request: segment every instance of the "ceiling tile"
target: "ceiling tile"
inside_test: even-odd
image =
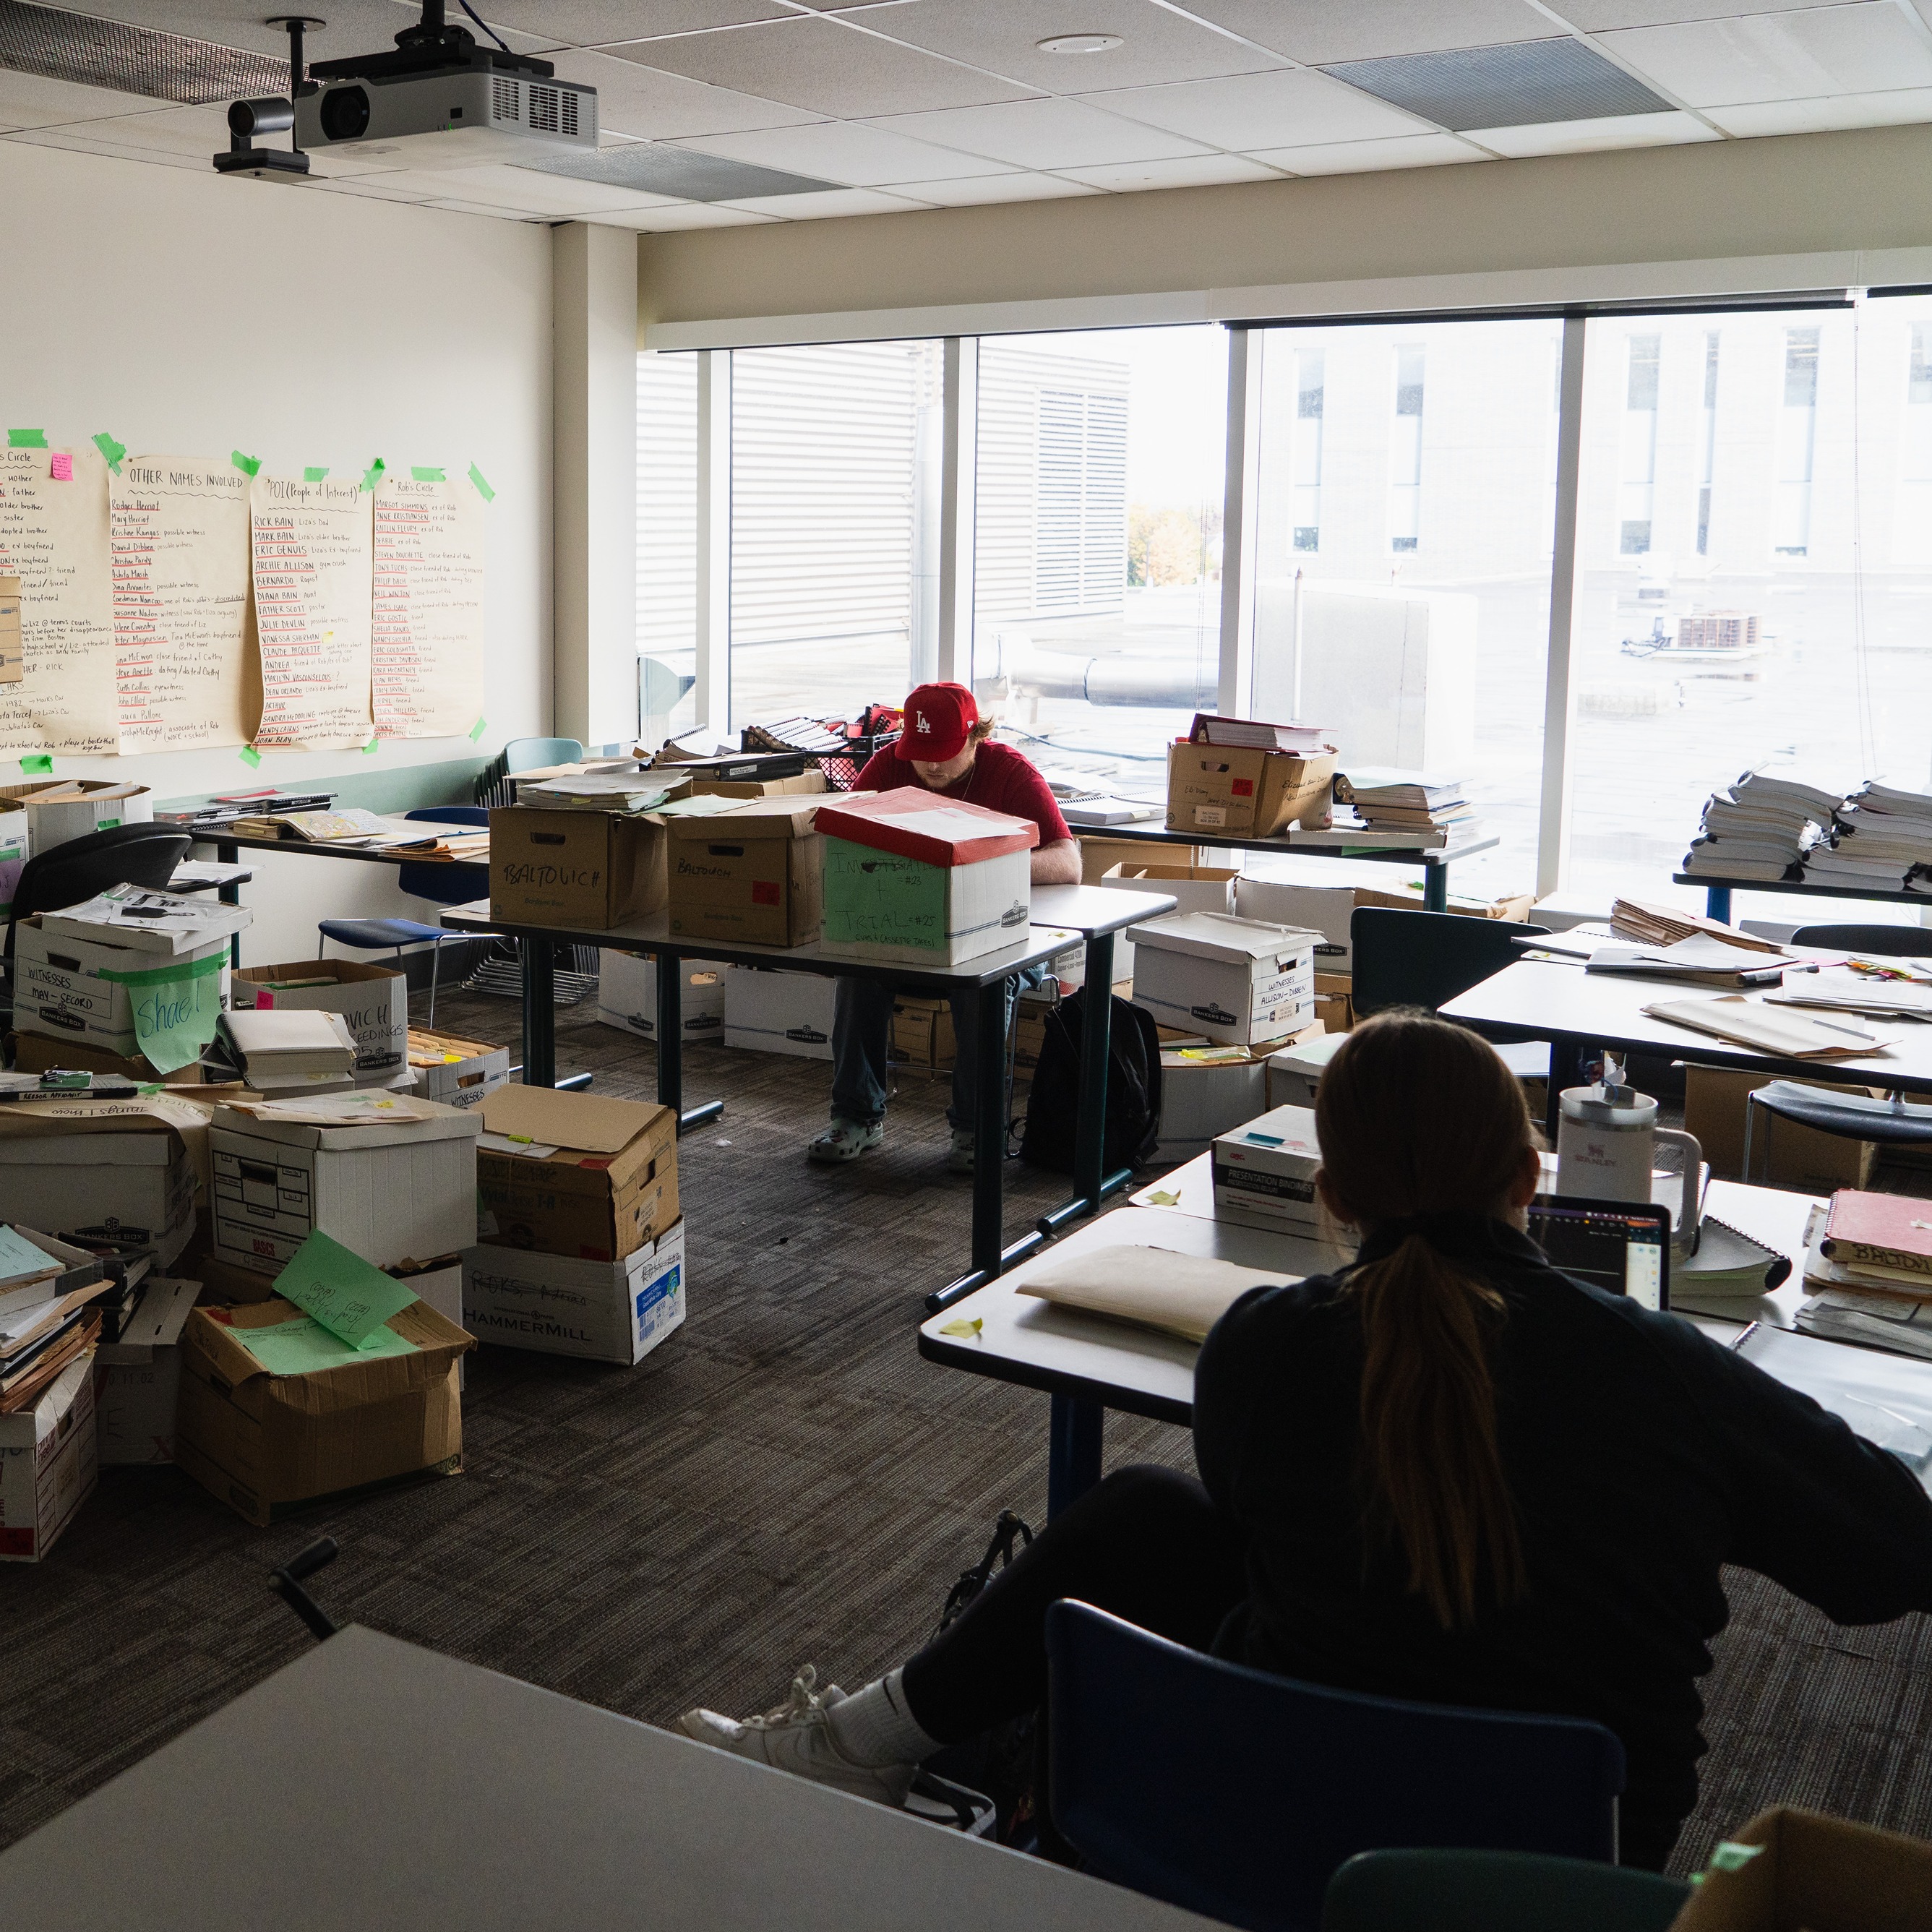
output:
[[[272,56],[286,56],[289,43],[285,31],[266,25],[265,16],[278,10],[256,0],[88,0],[70,10],[160,32]],[[394,33],[409,25],[421,10],[403,7],[393,0],[332,0],[326,28],[314,30],[307,44],[310,59],[326,59],[382,50],[392,45]]]
[[[1603,36],[1604,44],[1691,106],[1707,106],[1918,86],[1932,82],[1932,46],[1896,8],[1885,4],[1856,4],[1616,32]]]
[[[1090,195],[1100,190],[1058,176],[1026,172],[902,184],[904,194],[943,206],[967,206]]]
[[[873,186],[944,178],[985,176],[991,170],[983,157],[962,154],[862,123],[833,122],[797,128],[704,138],[676,145],[760,166],[787,170],[854,186]]]
[[[381,175],[316,180],[312,176],[310,189],[395,203],[423,204],[430,198],[418,191],[396,185],[393,175]]]
[[[598,225],[613,225],[647,232],[766,224],[775,220],[773,217],[748,210],[707,204],[683,203],[634,214],[614,214],[598,218]]]
[[[887,194],[873,189],[850,188],[819,194],[752,199],[726,205],[791,220],[830,218],[879,213],[919,212],[925,204],[903,195]]]
[[[1568,37],[1529,43],[1382,58],[1340,64],[1329,70],[1337,77],[1451,130],[1665,112],[1668,105],[1648,87],[1590,46]]]
[[[1717,140],[1722,137],[1690,114],[1673,112],[1669,113],[1601,117],[1495,129],[1464,130],[1468,139],[1509,158]]]
[[[1276,57],[1145,0],[911,0],[911,3],[871,10],[851,16],[880,33],[1056,93],[1072,93],[1262,70],[1280,64]],[[1092,54],[1042,52],[1038,43],[1055,37],[1084,34],[1117,37],[1121,45]]]
[[[586,46],[734,26],[791,16],[794,10],[782,0],[472,0],[492,28],[518,28],[554,44]]]
[[[882,124],[892,130],[1030,169],[1052,170],[1179,157],[1204,152],[1198,142],[1099,110],[1082,101],[1046,98],[1006,104],[896,117]]]
[[[1084,97],[1090,104],[1227,149],[1248,152],[1276,146],[1372,139],[1418,132],[1422,124],[1402,110],[1312,69],[1299,69]]]
[[[501,220],[533,222],[548,220],[550,217],[533,214],[528,211],[444,199],[422,204],[442,212],[449,212]]]
[[[1549,17],[1522,0],[1178,0],[1190,12],[1298,61],[1319,64],[1402,53],[1484,46],[1549,37],[1558,31]]]
[[[1818,0],[1552,0],[1552,10],[1573,27],[1591,32],[1756,14],[1815,8]]]
[[[832,116],[866,116],[976,105],[1019,98],[1029,89],[845,26],[836,17],[801,16],[789,20],[611,47],[608,51],[646,65]]]
[[[1109,192],[1131,192],[1281,179],[1279,172],[1246,158],[1226,154],[1214,154],[1171,160],[1122,164],[1066,170],[1068,177]]]
[[[455,202],[532,214],[562,216],[633,207],[649,198],[634,190],[553,176],[509,165],[488,164],[466,168],[399,170],[382,179],[437,202]]]
[[[566,52],[554,56],[558,76],[597,88],[601,129],[640,138],[660,140],[806,124],[819,118],[808,111],[645,67],[631,60],[592,52]]]
[[[1348,141],[1255,151],[1251,156],[1276,169],[1298,176],[1317,176],[1396,170],[1481,160],[1490,158],[1480,150],[1450,134],[1430,134],[1375,140]]]
[[[155,148],[135,147],[116,140],[112,132],[116,122],[77,124],[70,127],[31,128],[0,135],[0,140],[21,145],[54,148],[148,164],[188,169],[205,168],[208,164],[191,156]]]
[[[193,157],[209,163],[215,153],[228,149],[230,139],[224,110],[214,107],[175,106],[116,118],[111,124],[95,124],[103,136],[123,147]],[[277,140],[267,145],[286,146],[286,140]]]
[[[0,124],[18,128],[62,125],[154,110],[158,104],[151,98],[38,76],[0,68]]]
[[[1932,88],[1908,88],[1885,92],[1843,94],[1826,98],[1733,105],[1709,110],[1710,118],[1727,134],[1741,136],[1758,136],[1932,122]]]

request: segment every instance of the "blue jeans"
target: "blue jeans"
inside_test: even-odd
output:
[[[890,981],[842,976],[836,980],[832,1038],[833,1076],[830,1106],[832,1116],[869,1126],[883,1119],[886,1106],[889,1037],[896,989]],[[956,1041],[952,1100],[946,1114],[950,1126],[970,1132],[974,1124],[973,1093],[976,1024],[974,999],[968,994],[950,1000]],[[1009,976],[1006,982],[1005,1026],[1010,1033],[1019,989],[1038,986],[1045,976],[1045,968],[1034,967]]]

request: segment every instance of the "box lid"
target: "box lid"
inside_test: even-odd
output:
[[[1270,1158],[1299,1157],[1318,1162],[1321,1158],[1314,1112],[1308,1108],[1283,1106],[1216,1137],[1214,1150],[1217,1164],[1226,1157],[1258,1155]]]
[[[778,795],[746,801],[728,800],[728,809],[703,815],[681,812],[666,815],[670,835],[674,840],[798,839],[811,835],[821,804],[817,795]]]
[[[1256,962],[1274,960],[1285,965],[1300,955],[1310,954],[1323,935],[1306,929],[1282,926],[1214,912],[1171,914],[1130,927],[1126,936],[1136,944],[1249,966]]]
[[[1318,1076],[1349,1036],[1345,1033],[1319,1035],[1312,1039],[1276,1050],[1267,1058],[1269,1068]]]
[[[377,1089],[316,1096],[316,1102],[361,1103],[371,1112],[386,1101],[394,1104],[389,1118],[373,1118],[364,1124],[339,1125],[286,1118],[244,1109],[277,1102],[256,1100],[236,1103],[224,1102],[216,1108],[212,1122],[212,1132],[240,1135],[312,1149],[352,1150],[448,1138],[474,1138],[479,1130],[475,1113],[412,1096],[397,1096]],[[276,1098],[291,1106],[300,1105],[306,1096],[297,1088]]]
[[[485,1131],[576,1151],[605,1155],[614,1155],[655,1127],[669,1110],[662,1106],[512,1083],[486,1096],[479,1111]]]
[[[850,795],[819,808],[817,827],[823,833],[863,846],[942,867],[958,867],[1032,848],[1040,843],[1040,828],[1035,823],[911,785],[882,792]]]

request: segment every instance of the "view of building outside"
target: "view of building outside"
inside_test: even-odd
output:
[[[1592,320],[1587,344],[1578,556],[1580,586],[1570,886],[1602,894],[1640,878],[1670,898],[1694,902],[1694,890],[1670,887],[1708,795],[1760,764],[1848,789],[1869,776],[1922,787],[1932,779],[1932,298],[1871,300],[1855,308]],[[1804,909],[1791,898],[1759,894],[1737,911],[1792,920]]]
[[[980,344],[973,682],[981,701],[1052,776],[1087,788],[1140,798],[1165,797],[1166,745],[1217,700],[1222,513],[1225,475],[1227,337],[1216,326],[982,338]]]
[[[1327,725],[1345,771],[1351,763],[1418,767],[1462,780],[1499,849],[1457,866],[1451,875],[1459,891],[1523,890],[1534,884],[1553,516],[1560,324],[1538,320],[1286,327],[1262,332],[1252,710],[1260,718]]]

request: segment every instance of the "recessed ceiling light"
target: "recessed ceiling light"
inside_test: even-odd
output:
[[[1094,54],[1111,50],[1124,44],[1122,36],[1096,33],[1083,33],[1052,37],[1036,43],[1039,51],[1057,54]]]

